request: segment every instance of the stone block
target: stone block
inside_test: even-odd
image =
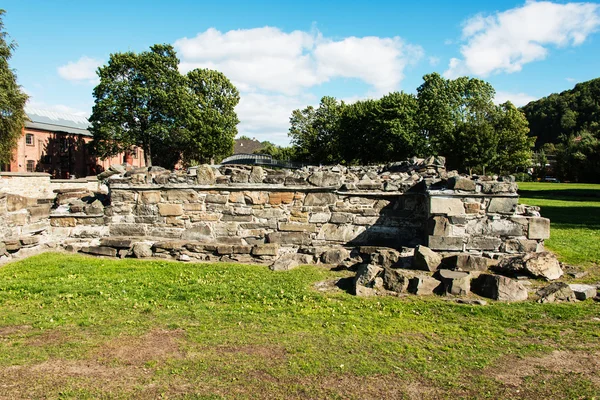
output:
[[[7,194],[6,197],[7,211],[10,212],[18,211],[26,208],[35,206],[37,204],[37,200],[33,198],[30,198],[14,194]]]
[[[253,219],[252,215],[235,215],[226,214],[222,215],[221,220],[223,222],[252,222]]]
[[[316,225],[312,224],[294,223],[290,223],[280,222],[279,225],[278,229],[281,231],[298,232],[316,232],[317,228]]]
[[[183,241],[184,240],[207,241],[213,240],[213,233],[210,225],[206,224],[200,224],[184,230],[181,237]]]
[[[360,216],[356,216],[354,219],[354,224],[359,225],[363,225],[368,226],[376,224],[380,219],[380,217]]]
[[[160,191],[143,191],[139,193],[138,201],[144,204],[156,204],[160,202],[161,200],[161,195]]]
[[[487,209],[488,213],[513,214],[516,209],[518,202],[518,197],[495,197],[490,200],[490,203]]]
[[[91,246],[87,248],[85,252],[89,254],[97,255],[101,256],[116,257],[117,255],[117,249],[111,247],[101,246]]]
[[[503,276],[487,274],[482,274],[471,282],[471,288],[473,292],[481,296],[500,301],[505,301],[509,302],[516,301],[523,301],[528,299],[528,291],[520,282]]]
[[[109,224],[109,231],[111,236],[146,236],[146,226],[141,224],[122,223],[124,224]]]
[[[483,233],[491,236],[524,236],[524,231],[523,226],[508,219],[498,219],[489,221],[486,228]]]
[[[262,183],[263,179],[264,179],[265,173],[263,168],[259,166],[253,166],[250,173],[249,178],[249,183]]]
[[[576,301],[576,295],[567,283],[561,282],[555,282],[545,287],[540,289],[536,293],[538,303],[570,302]]]
[[[294,193],[292,192],[273,192],[269,194],[269,204],[275,205],[284,204],[290,204],[293,202],[294,198]]]
[[[448,187],[451,189],[463,191],[474,192],[476,189],[476,185],[474,181],[469,178],[459,176],[455,176],[448,179]]]
[[[52,205],[50,204],[42,204],[38,205],[32,206],[28,208],[30,215],[30,220],[31,222],[35,222],[49,217],[50,211]]]
[[[217,254],[222,255],[228,255],[233,254],[233,245],[217,245],[216,250]]]
[[[354,216],[353,214],[347,213],[341,213],[337,212],[339,213],[333,213],[332,212],[331,217],[329,222],[333,224],[345,224],[352,223]]]
[[[478,202],[466,202],[464,203],[465,211],[468,214],[478,214],[481,208],[481,204]]]
[[[546,218],[540,217],[532,217],[529,221],[528,234],[528,238],[537,240],[546,239],[550,238],[550,220]]]
[[[306,186],[310,184],[304,179],[305,178],[289,176],[285,178],[284,185],[287,186]]]
[[[326,171],[317,171],[310,175],[307,180],[312,185],[320,187],[331,187],[340,188],[342,181],[342,175],[337,173]]]
[[[350,252],[346,249],[341,247],[334,249],[330,249],[323,252],[320,257],[321,261],[325,264],[338,265],[350,257]]]
[[[136,192],[128,190],[120,190],[116,189],[110,191],[110,197],[112,202],[135,202],[136,198]]]
[[[242,192],[231,192],[229,195],[228,202],[230,203],[241,204],[245,204],[245,200],[244,193]]]
[[[435,292],[439,290],[442,284],[441,281],[429,276],[418,276],[410,279],[409,282],[408,291],[416,295],[431,295]]]
[[[72,227],[76,226],[77,222],[76,218],[72,217],[56,217],[56,216],[50,218],[50,225],[54,227]]]
[[[317,239],[332,241],[343,242],[349,242],[355,239],[367,229],[363,226],[346,225],[328,224],[324,224],[321,228],[318,234]]]
[[[266,244],[262,244],[256,245],[252,248],[251,253],[252,255],[257,256],[274,256],[278,255],[279,248],[279,244],[277,243],[268,243]]]
[[[569,286],[574,293],[577,300],[583,301],[588,299],[593,298],[597,295],[597,291],[596,287],[590,285],[580,284],[569,284]]]
[[[309,233],[305,232],[274,232],[267,235],[267,239],[268,243],[275,243],[287,245],[309,245],[312,241]]]
[[[253,247],[249,245],[234,245],[233,244],[232,249],[233,254],[250,254],[252,250]]]
[[[447,217],[443,216],[434,216],[429,219],[428,224],[428,233],[433,236],[450,236],[450,223]]]
[[[226,204],[229,196],[227,195],[212,194],[208,194],[205,199],[206,204],[207,203],[222,204]]]
[[[335,194],[328,192],[319,192],[317,193],[311,193],[307,194],[304,200],[304,206],[326,206],[333,205],[337,201],[337,197]]]
[[[158,208],[160,216],[178,216],[183,215],[183,208],[181,204],[174,204],[160,203],[162,204],[158,204]]]
[[[213,185],[215,182],[215,174],[213,168],[205,164],[206,165],[201,165],[195,168],[196,172],[196,180],[197,184],[202,185]]]
[[[242,171],[236,171],[238,172],[234,172],[231,176],[231,183],[248,183],[249,181],[249,173]]]
[[[449,270],[445,269],[442,269],[438,271],[441,280],[444,286],[446,293],[454,295],[468,295],[470,292],[470,285],[471,277],[470,273]]]
[[[325,223],[329,221],[331,217],[331,214],[326,212],[317,212],[315,213],[311,213],[308,222],[313,223]]]
[[[26,237],[23,237],[19,239],[22,246],[33,246],[39,244],[40,240],[39,236],[30,236]]]
[[[445,197],[429,197],[429,210],[430,214],[441,214],[451,216],[461,215],[465,214],[465,208],[463,203],[460,198]]]
[[[266,204],[269,200],[269,194],[266,192],[260,192],[254,191],[252,192],[244,192],[244,197],[247,204],[252,205],[262,205]]]
[[[269,266],[270,269],[274,271],[286,271],[297,267],[301,265],[311,264],[313,261],[313,256],[306,254],[293,253],[289,253],[283,255],[277,259],[274,263]]]
[[[171,189],[169,190],[163,190],[162,195],[165,200],[169,202],[182,203],[187,203],[187,202],[191,203],[199,201],[199,194],[195,190],[191,189]]]
[[[183,210],[187,213],[195,213],[204,212],[206,209],[205,204],[201,203],[184,203],[183,206]]]
[[[414,267],[421,270],[430,271],[436,271],[442,263],[442,257],[438,254],[433,251],[429,248],[425,246],[419,246],[415,249],[414,258]]]
[[[177,239],[181,238],[183,233],[186,230],[182,228],[162,227],[150,227],[148,234],[150,236],[160,238],[166,238]]]
[[[4,243],[4,247],[6,251],[11,252],[15,252],[21,249],[22,246],[20,240],[5,240]]]
[[[428,238],[428,247],[433,250],[452,251],[462,251],[464,246],[464,242],[465,238],[461,237],[441,236],[431,236],[431,234]]]
[[[450,268],[460,271],[487,271],[489,264],[489,259],[484,257],[474,255],[472,254],[464,253],[445,258],[443,261],[444,265]]]
[[[476,250],[493,251],[497,251],[502,243],[502,239],[495,237],[469,237],[467,241],[466,248],[468,250]]]
[[[132,245],[132,240],[130,239],[106,237],[108,238],[103,238],[99,241],[101,246],[117,248],[130,248]]]

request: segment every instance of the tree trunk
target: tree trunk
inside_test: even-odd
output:
[[[147,143],[143,145],[145,160],[146,167],[151,167],[152,165],[151,152],[151,148],[149,143]]]

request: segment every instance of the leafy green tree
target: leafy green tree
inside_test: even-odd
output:
[[[15,73],[9,66],[9,61],[16,46],[14,42],[9,40],[9,36],[4,30],[4,24],[2,19],[5,13],[5,10],[0,9],[0,164],[10,163],[15,148],[18,140],[22,134],[22,129],[27,118],[24,109],[28,97],[17,83]]]
[[[224,74],[217,71],[206,69],[194,69],[187,74],[187,84],[191,91],[191,103],[188,108],[189,112],[186,141],[187,145],[183,150],[183,157],[188,163],[192,160],[204,162],[222,159],[232,154],[239,120],[234,110],[240,99],[239,92]]]
[[[523,169],[531,165],[532,161],[532,150],[536,138],[528,136],[529,132],[528,122],[523,112],[518,109],[510,102],[498,105],[494,120],[494,128],[498,136],[498,141],[491,158],[491,165],[496,172],[509,173],[516,172],[519,168]]]
[[[173,157],[179,159],[177,154],[166,162],[163,156],[172,155],[181,139],[181,116],[187,116],[187,111],[180,108],[182,98],[187,96],[184,78],[178,71],[179,61],[171,45],[154,45],[148,51],[137,54],[133,52],[111,54],[108,64],[98,69],[100,82],[94,89],[95,104],[90,119],[91,126],[90,130],[94,137],[94,144],[98,155],[102,157],[112,156],[128,150],[133,146],[139,146],[144,150],[146,166],[153,166],[153,154],[156,153],[155,160],[157,164],[172,168]]]

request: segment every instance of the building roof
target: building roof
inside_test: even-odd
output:
[[[29,119],[25,124],[25,127],[29,128],[49,131],[54,132],[62,132],[87,136],[93,136],[88,130],[90,124],[86,117],[75,115],[26,107],[25,111]]]
[[[235,139],[234,151],[233,154],[252,154],[256,151],[262,149],[263,146],[261,142],[255,139]]]

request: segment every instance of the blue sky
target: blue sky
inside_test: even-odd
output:
[[[182,72],[198,67],[210,67],[224,72],[241,90],[241,102],[237,109],[241,134],[286,145],[289,114],[294,109],[317,104],[321,96],[328,95],[349,101],[381,95],[396,89],[414,93],[427,73],[438,72],[450,78],[467,75],[487,80],[496,88],[498,101],[510,100],[519,105],[551,93],[571,88],[575,83],[598,77],[600,61],[600,4],[592,2],[438,1],[306,1],[298,2],[272,1],[225,1],[215,2],[187,1],[152,2],[144,1],[63,1],[3,0],[1,7],[7,11],[4,20],[6,31],[19,44],[10,65],[16,69],[19,82],[30,96],[29,106],[87,116],[91,111],[96,68],[105,63],[112,52],[143,51],[155,43],[172,43],[178,51]]]

